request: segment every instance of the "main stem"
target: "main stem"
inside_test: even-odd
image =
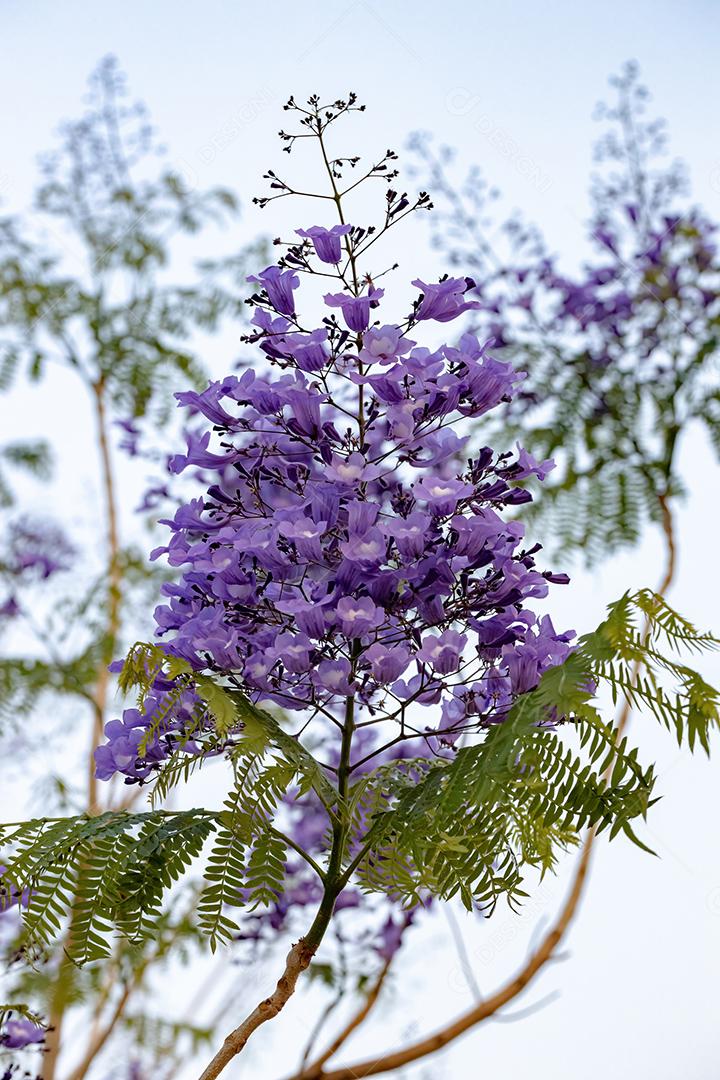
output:
[[[307,934],[293,946],[287,956],[284,970],[272,994],[261,1002],[239,1026],[227,1036],[221,1048],[201,1075],[200,1080],[214,1080],[234,1057],[242,1051],[253,1032],[263,1024],[277,1016],[294,992],[299,977],[306,970],[317,950],[328,927],[337,897],[344,886],[347,875],[341,872],[348,829],[345,807],[351,768],[351,750],[355,721],[355,703],[353,695],[347,695],[338,770],[338,811],[332,825],[332,843],[324,885],[324,895],[314,921]],[[340,222],[345,224],[342,200],[324,142],[321,126],[318,125],[317,136]],[[358,443],[361,451],[365,440],[364,393],[362,383],[358,389]],[[346,237],[346,247],[355,296],[360,293],[356,262],[350,242]],[[358,352],[362,346],[362,338],[358,334]],[[357,656],[353,652],[353,668]]]
[[[255,1007],[242,1023],[227,1036],[221,1048],[200,1076],[199,1080],[215,1080],[230,1061],[242,1051],[253,1033],[261,1026],[278,1015],[294,992],[299,978],[310,964],[329,926],[337,897],[344,884],[342,865],[348,829],[345,813],[345,804],[350,773],[350,756],[354,723],[354,697],[347,696],[338,775],[338,811],[332,826],[333,838],[325,881],[323,898],[313,922],[306,935],[293,945],[287,956],[285,966],[273,992]]]
[[[96,814],[99,810],[97,785],[93,752],[102,738],[110,681],[108,665],[113,655],[120,628],[121,608],[121,567],[117,501],[109,438],[104,379],[100,377],[90,384],[96,421],[97,442],[104,499],[107,546],[107,615],[105,640],[102,644],[100,662],[92,695],[93,716],[90,745],[88,755],[87,794],[87,813]],[[43,1059],[43,1080],[54,1080],[61,1046],[62,1029],[67,1003],[67,991],[74,975],[74,965],[65,957],[61,962],[50,1007],[48,1031]],[[67,935],[72,935],[72,924]]]

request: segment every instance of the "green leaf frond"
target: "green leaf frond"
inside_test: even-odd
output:
[[[583,829],[607,830],[611,838],[621,833],[643,848],[632,828],[633,820],[644,817],[653,800],[654,770],[640,765],[637,751],[605,721],[591,701],[602,684],[633,706],[651,714],[693,749],[697,743],[708,751],[711,732],[720,722],[718,693],[698,673],[659,650],[708,650],[718,645],[711,636],[699,633],[654,593],[646,590],[625,596],[610,607],[606,620],[591,634],[586,635],[565,663],[546,672],[537,689],[519,698],[504,721],[488,729],[480,740],[459,750],[450,760],[408,762],[380,769],[356,785],[354,813],[359,824],[353,835],[354,868],[364,888],[416,903],[427,893],[446,898],[459,895],[468,906],[474,903],[491,909],[503,893],[511,903],[522,898],[522,873],[529,866],[544,872],[554,866],[558,852],[578,842]]]
[[[529,868],[542,874],[555,867],[559,853],[577,843],[585,829],[624,835],[644,849],[633,828],[654,802],[654,768],[641,764],[637,750],[602,717],[595,699],[600,688],[653,716],[683,742],[709,750],[711,734],[720,722],[718,692],[677,656],[680,651],[707,651],[719,642],[699,632],[655,594],[646,590],[623,596],[563,664],[547,670],[536,689],[519,697],[501,723],[489,724],[453,754],[386,762],[356,779],[342,803],[322,764],[272,716],[237,692],[198,675],[154,646],[135,646],[121,675],[122,687],[148,693],[158,670],[197,690],[222,733],[233,732],[232,741],[217,736],[234,774],[232,788],[220,810],[126,812],[58,819],[41,819],[0,829],[7,883],[31,895],[24,916],[28,940],[43,947],[64,934],[68,951],[79,963],[106,956],[117,933],[135,943],[149,940],[161,924],[165,897],[198,857],[212,835],[196,909],[197,923],[214,948],[238,932],[228,908],[252,909],[272,903],[283,891],[289,845],[325,880],[326,872],[276,826],[285,798],[311,795],[324,803],[329,821],[346,836],[340,888],[354,876],[364,888],[414,905],[428,895],[460,898],[489,912],[503,895],[513,905],[524,898],[523,878]],[[179,769],[172,756],[165,769]]]

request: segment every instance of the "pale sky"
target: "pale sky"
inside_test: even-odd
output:
[[[626,58],[637,57],[658,110],[669,119],[672,152],[690,165],[694,196],[720,218],[720,146],[717,133],[719,3],[706,0],[589,4],[562,2],[335,2],[254,4],[213,0],[196,3],[126,0],[121,4],[0,0],[0,198],[14,210],[28,205],[35,175],[34,156],[47,147],[59,119],[77,114],[87,73],[104,53],[117,53],[134,93],[146,100],[171,156],[194,184],[227,184],[238,191],[246,207],[236,234],[214,237],[204,256],[239,246],[264,229],[274,235],[297,222],[283,203],[272,218],[248,205],[264,170],[281,158],[275,134],[283,122],[282,103],[291,93],[339,95],[354,89],[369,108],[356,130],[359,153],[402,147],[411,130],[425,128],[481,166],[512,207],[520,207],[570,262],[581,257],[594,102],[605,95],[607,78]],[[654,809],[646,838],[662,858],[647,857],[621,840],[600,847],[591,886],[566,946],[566,960],[549,967],[508,1012],[524,1009],[559,991],[542,1009],[515,1023],[490,1022],[435,1059],[402,1073],[406,1080],[464,1080],[501,1075],[509,1080],[716,1079],[720,1054],[718,1027],[720,936],[720,799],[717,764],[680,755],[668,737],[639,719],[632,728],[648,761],[656,758],[664,800]],[[469,1001],[445,920],[438,916],[413,933],[386,1001],[348,1050],[348,1062],[425,1033],[465,1008]],[[719,631],[716,551],[718,469],[702,436],[692,432],[682,451],[689,496],[679,528],[680,567],[671,600],[699,625]],[[1,401],[3,438],[36,431],[65,441],[53,504],[71,506],[78,522],[98,488],[88,449],[93,430],[86,405],[61,378],[44,390],[18,395],[11,410]],[[589,572],[575,571],[572,585],[555,593],[552,610],[556,625],[584,631],[598,623],[605,605],[631,586],[655,585],[661,571],[659,537],[650,533],[641,548]],[[462,921],[476,977],[483,991],[490,992],[520,963],[539,919],[553,917],[563,877],[541,889],[520,918],[502,910],[490,922]],[[271,1030],[259,1034],[253,1055],[227,1072],[228,1079],[264,1080],[287,1072],[314,1017],[317,998],[301,993]],[[400,241],[401,272],[427,279],[438,263],[418,225]],[[236,342],[233,336],[216,341],[206,361],[216,376],[231,368]],[[275,979],[275,971],[259,971],[241,996],[237,1012]],[[3,816],[15,800],[0,789]],[[717,661],[704,669],[719,680]]]

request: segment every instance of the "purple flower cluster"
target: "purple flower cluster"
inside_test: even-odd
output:
[[[76,550],[59,527],[51,522],[21,517],[8,525],[4,539],[3,549],[0,553],[0,582],[4,583],[8,592],[0,602],[0,622],[18,616],[23,609],[19,597],[20,590],[39,581],[45,582],[58,573],[70,569],[76,555]]]
[[[325,295],[326,313],[316,330],[303,329],[298,312],[299,274],[280,265],[257,274],[253,341],[267,363],[210,385],[205,391],[177,394],[181,404],[206,417],[213,430],[189,436],[186,454],[171,459],[174,473],[193,466],[215,476],[206,493],[181,507],[170,522],[170,543],[154,552],[182,571],[180,580],[163,586],[166,601],[154,614],[168,653],[246,693],[253,701],[327,720],[340,714],[351,696],[359,718],[416,741],[417,753],[503,719],[515,696],[535,685],[544,669],[565,659],[571,634],[557,634],[548,618],[538,621],[526,602],[546,596],[549,582],[568,579],[536,569],[533,548],[522,547],[523,527],[503,513],[532,497],[519,483],[533,474],[541,478],[553,467],[520,449],[518,457],[485,449],[463,460],[468,423],[509,399],[522,376],[471,335],[432,350],[406,335],[424,319],[445,323],[478,304],[465,300],[470,279],[446,279],[431,285],[415,281],[422,294],[403,323],[370,322],[383,301],[383,290],[371,286]],[[158,702],[153,699],[149,713],[131,709],[107,726],[108,743],[98,751],[98,776],[143,777],[171,749],[193,706],[179,701],[150,755],[138,761],[138,747]],[[350,231],[306,230],[323,262],[334,262],[337,242]],[[438,710],[424,723],[416,712],[424,707]]]
[[[190,727],[199,733],[207,726],[207,715],[197,695],[191,690],[158,674],[153,681],[153,693],[145,698],[143,710],[135,708],[125,709],[121,719],[115,719],[106,724],[104,730],[107,742],[95,749],[96,777],[105,780],[122,773],[129,781],[143,780],[180,745],[189,753],[194,754],[202,752],[196,740],[187,737]],[[123,665],[122,661],[111,664],[111,670],[120,671]]]
[[[5,569],[16,576],[24,578],[34,577],[44,581],[59,572],[69,569],[76,555],[76,550],[59,527],[53,523],[23,518],[12,523],[8,530],[7,544],[8,552],[5,558]]]

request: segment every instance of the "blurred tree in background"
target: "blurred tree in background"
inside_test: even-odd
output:
[[[555,457],[556,467],[528,512],[534,525],[541,517],[544,535],[555,537],[558,549],[581,551],[589,564],[639,541],[647,519],[671,529],[670,510],[684,491],[677,464],[681,437],[695,421],[703,422],[720,452],[720,393],[717,386],[718,327],[720,323],[720,270],[715,223],[687,200],[687,179],[682,164],[662,162],[667,140],[664,121],[647,117],[648,92],[640,82],[636,63],[611,80],[615,101],[598,107],[597,117],[608,127],[596,145],[597,171],[593,177],[587,239],[593,257],[578,271],[564,271],[539,229],[516,216],[498,224],[492,217],[493,190],[475,167],[463,182],[453,178],[453,151],[434,148],[429,137],[415,136],[413,146],[438,209],[432,220],[434,242],[459,270],[473,277],[485,310],[477,322],[529,377],[496,428],[482,435],[510,443],[521,435],[536,454]]]
[[[164,577],[127,538],[133,533],[132,508],[117,497],[116,453],[163,458],[151,445],[154,432],[167,433],[175,405],[172,390],[204,386],[208,375],[197,358],[194,337],[215,331],[223,317],[242,318],[245,256],[263,249],[257,242],[236,256],[200,267],[179,282],[173,265],[183,236],[197,237],[206,227],[236,220],[240,205],[229,189],[195,190],[166,163],[144,106],[129,100],[125,79],[114,58],[108,57],[91,73],[85,115],[61,126],[59,147],[41,161],[42,174],[31,215],[0,219],[0,387],[9,393],[19,377],[40,385],[50,367],[60,365],[71,372],[78,390],[66,425],[85,424],[86,402],[94,415],[96,460],[103,502],[83,508],[91,515],[91,536],[105,536],[105,553],[99,558],[93,542],[81,548],[66,536],[69,521],[53,521],[13,497],[13,479],[20,467],[47,478],[54,454],[44,441],[31,439],[5,444],[0,451],[0,501],[7,511],[0,552],[0,628],[7,646],[0,664],[0,735],[31,771],[33,751],[50,739],[62,755],[84,754],[85,791],[64,775],[50,775],[38,785],[43,806],[100,813],[109,807],[130,806],[139,794],[138,788],[98,793],[93,755],[113,706],[115,684],[107,666],[132,640]],[[157,941],[135,950],[120,941],[110,963],[81,970],[58,956],[23,963],[22,940],[9,937],[5,998],[30,1000],[50,1023],[43,1066],[43,1080],[52,1080],[68,1025],[76,1068],[61,1075],[81,1080],[111,1035],[125,1024],[135,1045],[153,1044],[167,1063],[183,1050],[183,1035],[196,1042],[205,1032],[134,1005],[151,972],[172,953],[188,952],[195,936],[192,895],[177,897]],[[149,492],[135,491],[135,503],[155,511],[169,494],[164,482]],[[33,732],[18,723],[36,707]],[[77,1010],[86,1019],[78,1029]]]

